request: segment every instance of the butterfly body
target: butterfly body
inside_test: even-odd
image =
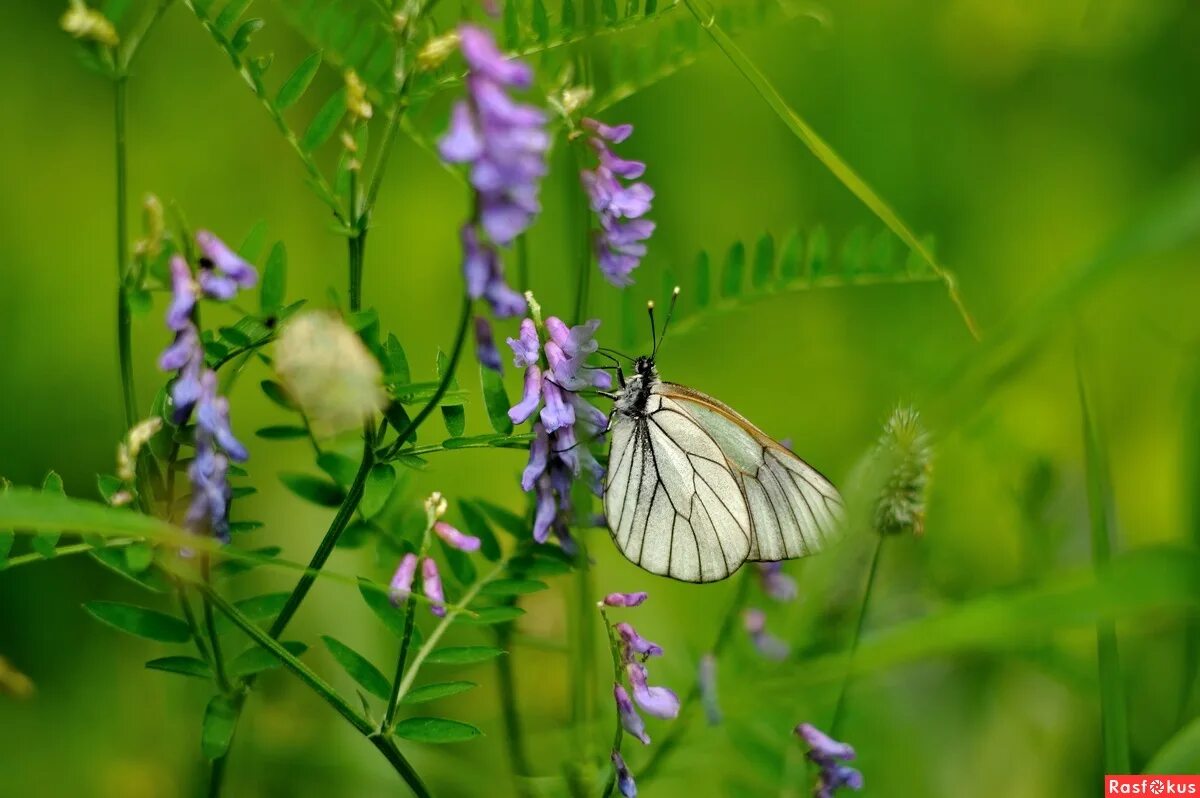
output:
[[[818,550],[837,533],[843,512],[839,493],[827,479],[728,406],[691,388],[660,380],[653,357],[639,357],[634,364],[634,374],[616,392],[604,502],[612,539],[627,558],[647,571],[692,583],[724,580],[748,560],[779,560],[805,556]]]

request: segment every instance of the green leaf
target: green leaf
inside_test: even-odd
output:
[[[166,576],[158,569],[150,569],[140,572],[135,572],[129,566],[124,551],[119,548],[98,548],[90,553],[91,557],[101,564],[123,577],[146,589],[160,593],[167,592],[172,589],[172,585]]]
[[[55,556],[55,549],[61,537],[62,530],[51,530],[38,533],[32,538],[31,543],[34,550],[44,557],[49,558]],[[62,478],[52,470],[46,474],[41,488],[42,492],[61,496],[65,495]]]
[[[256,645],[242,652],[227,665],[227,670],[230,675],[236,677],[244,677],[280,667],[283,663],[269,650]],[[285,641],[280,644],[294,656],[301,657],[307,650],[307,645],[297,641]]]
[[[480,365],[480,374],[484,401],[490,423],[495,432],[507,435],[513,431],[513,424],[508,415],[508,410],[512,406],[507,395],[501,375],[493,369]]]
[[[183,621],[175,617],[158,611],[118,602],[102,601],[93,601],[84,604],[84,609],[98,620],[118,630],[136,636],[167,643],[184,643],[192,638],[188,625]]]
[[[395,90],[396,38],[395,23],[385,4],[371,0],[281,0],[280,5],[287,20],[314,46],[323,51],[324,58],[342,71],[353,68],[374,95],[391,95]]]
[[[219,15],[215,19],[214,24],[215,28],[222,33],[227,33],[250,5],[253,0],[229,0]]]
[[[224,578],[230,578],[250,571],[262,565],[264,560],[268,560],[279,555],[282,550],[280,546],[267,546],[245,552],[245,554],[255,555],[263,560],[247,559],[229,559],[215,565],[212,570],[214,575]]]
[[[496,522],[502,529],[521,541],[529,539],[531,532],[531,526],[522,517],[503,507],[484,500],[478,500],[477,502],[492,520]]]
[[[473,609],[474,615],[461,614],[455,619],[463,623],[479,625],[488,625],[511,622],[524,615],[526,610],[515,606],[497,606]]]
[[[404,385],[411,382],[411,373],[405,352],[398,338],[393,334],[389,334],[388,338],[384,345],[386,371],[384,379],[387,384]]]
[[[208,663],[194,657],[186,656],[169,656],[150,660],[144,664],[147,669],[169,672],[204,679],[212,679],[212,671]]]
[[[460,437],[465,430],[465,408],[461,405],[444,405],[440,407],[448,433],[452,437]],[[443,351],[439,351],[437,357],[437,371],[439,379],[443,379],[449,367],[449,360]],[[448,389],[458,389],[457,378],[451,377],[448,384]]]
[[[532,19],[532,28],[539,42],[545,43],[549,40],[550,34],[550,23],[546,8],[543,0],[533,0]]]
[[[323,635],[321,639],[331,654],[353,680],[369,693],[386,701],[390,695],[390,682],[375,666],[359,653],[332,637]]]
[[[422,717],[413,717],[402,720],[394,727],[393,732],[396,736],[416,742],[440,744],[462,742],[479,737],[482,733],[478,728],[466,723],[442,718]]]
[[[280,592],[250,597],[234,602],[234,606],[247,618],[253,621],[262,621],[274,618],[285,606],[290,596],[290,592]],[[223,634],[237,627],[224,614],[217,614],[214,619],[214,624],[219,634]]]
[[[359,463],[350,457],[332,452],[326,452],[317,457],[317,465],[336,483],[344,488],[352,484],[356,478],[359,467]]]
[[[334,93],[319,110],[302,137],[301,146],[303,150],[310,152],[328,140],[340,123],[346,112],[346,89],[343,87]]]
[[[234,52],[242,52],[249,45],[251,37],[263,27],[265,23],[261,18],[255,18],[246,21],[240,26],[232,38],[231,43],[231,47]],[[264,66],[262,71],[266,71]]]
[[[281,473],[278,479],[292,492],[299,497],[324,507],[336,507],[340,506],[345,497],[344,491],[337,485],[325,479],[305,474],[293,473]]]
[[[1196,718],[1173,735],[1151,758],[1142,771],[1147,774],[1187,774],[1200,772],[1200,718]]]
[[[260,306],[262,313],[269,316],[277,313],[283,304],[286,292],[287,268],[287,257],[286,248],[283,242],[276,242],[272,247],[269,253],[264,267],[260,292]]]
[[[217,695],[210,700],[204,715],[201,743],[202,751],[205,757],[211,760],[220,758],[227,752],[236,727],[238,713],[231,700],[223,695]]]
[[[292,425],[275,425],[262,428],[255,431],[256,437],[271,440],[291,440],[307,438],[309,434],[304,427]]]
[[[458,505],[463,517],[468,533],[480,539],[481,543],[480,553],[488,560],[492,562],[499,561],[501,554],[499,544],[482,510],[473,502],[469,500],[463,500]]]
[[[756,246],[752,276],[752,284],[757,289],[764,289],[773,278],[775,255],[773,237],[769,233],[761,236]]]
[[[434,649],[425,660],[429,663],[436,664],[461,665],[472,664],[488,661],[506,653],[501,649],[489,646],[453,646]]]
[[[402,638],[404,634],[405,618],[405,613],[403,609],[392,605],[386,593],[370,586],[367,580],[359,578],[359,591],[364,601],[372,611],[397,638]]]
[[[322,62],[322,54],[318,51],[309,55],[293,72],[284,82],[277,94],[275,100],[275,107],[282,110],[294,105],[303,95],[317,73]]]
[[[459,584],[466,586],[474,583],[476,579],[476,569],[469,555],[447,544],[438,537],[438,543],[451,572]]]
[[[258,220],[251,228],[237,250],[238,254],[248,261],[253,262],[257,260],[266,242],[267,230],[266,220]]]
[[[285,388],[277,382],[269,380],[263,380],[260,384],[262,391],[272,402],[281,407],[288,410],[296,410],[297,406]]]
[[[384,509],[394,486],[396,482],[396,472],[392,465],[385,463],[377,463],[371,468],[366,481],[360,506],[363,515],[368,518],[372,518]]]
[[[404,430],[409,428],[411,424],[411,419],[407,412],[400,401],[394,401],[389,404],[384,413],[389,423],[396,430],[398,434]],[[407,435],[407,442],[416,444],[416,430],[414,429]]]
[[[549,588],[544,582],[530,579],[498,579],[484,585],[481,589],[481,594],[496,596],[510,596],[523,595],[541,591]]]
[[[474,682],[467,681],[450,681],[427,684],[415,687],[405,694],[401,703],[410,705],[424,703],[462,693],[477,686]]]

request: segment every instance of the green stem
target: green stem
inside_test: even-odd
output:
[[[119,548],[143,541],[131,539],[106,539],[103,546],[97,546],[90,543],[71,544],[54,548],[54,558],[92,552],[98,548]],[[0,568],[0,572],[22,565],[40,562],[46,562],[47,558],[40,553],[35,552],[7,559]]]
[[[960,295],[954,275],[937,261],[930,250],[912,231],[892,208],[798,114],[787,103],[768,79],[717,23],[715,12],[706,0],[684,0],[690,12],[731,62],[787,127],[814,155],[826,168],[880,219],[940,277],[946,287],[947,293],[973,338],[978,341],[980,337],[977,326]]]
[[[339,538],[354,516],[363,495],[366,480],[375,462],[371,435],[364,432],[364,450],[358,471],[325,535],[309,563],[308,570],[301,576],[280,613],[272,624],[269,635],[277,639],[284,631],[306,596],[335,547]]]
[[[195,646],[202,659],[212,666],[213,661],[204,638],[204,634],[201,629],[182,583],[176,582],[176,588],[178,601],[186,622],[190,629]]]
[[[515,782],[514,786],[517,794],[524,794],[527,790],[524,779],[532,773],[524,743],[524,737],[517,699],[517,691],[511,656],[502,656],[495,659],[500,700],[505,731],[505,740],[508,750],[510,766]],[[502,624],[496,631],[497,646],[503,650],[509,650],[512,642],[512,624]]]
[[[230,683],[226,674],[219,636],[216,630],[212,604],[206,597],[203,603],[204,618],[212,654],[212,663],[218,686],[222,692],[228,694],[230,690]],[[210,559],[208,555],[204,553],[201,560],[202,579],[206,586],[211,587],[211,574]]]
[[[411,688],[423,663],[458,615],[462,613],[477,596],[482,588],[502,573],[508,564],[506,560],[499,563],[494,569],[468,589],[457,606],[448,607],[447,613],[440,621],[418,651],[406,673],[394,692],[396,702],[401,701]]]
[[[209,798],[217,798],[221,793],[224,783],[228,760],[226,756],[221,756],[211,761],[209,784],[208,782],[208,793]]]
[[[131,338],[132,320],[127,291],[129,257],[128,248],[127,188],[127,77],[121,73],[114,79],[114,123],[116,186],[117,304],[118,348],[126,425],[128,429],[137,423],[138,415],[132,366],[132,343]]]
[[[677,747],[686,733],[694,706],[701,698],[701,689],[698,679],[692,685],[682,702],[679,714],[668,733],[654,748],[649,758],[637,777],[638,783],[644,786],[652,777],[656,775],[666,759]],[[753,570],[747,568],[740,578],[733,597],[725,613],[710,651],[714,657],[719,657],[731,637],[742,609],[746,601],[753,578]]]
[[[600,611],[607,633],[612,658],[614,683],[623,684],[626,678],[620,651],[620,646],[606,611],[602,604]],[[624,728],[618,711],[616,719],[612,750],[619,753],[621,749],[624,732]],[[609,775],[602,793],[603,798],[609,798],[616,785],[617,775],[615,766],[610,768]]]
[[[415,622],[415,610],[416,602],[411,593],[406,603],[406,611],[405,624],[398,656],[396,670],[392,685],[392,689],[381,726],[381,730],[388,730],[393,726],[400,698],[400,689],[403,677]]]
[[[383,456],[384,461],[394,459],[412,432],[418,428],[436,407],[448,389],[450,383],[453,379],[463,350],[470,319],[471,303],[470,297],[464,294],[459,322],[453,347],[447,367],[437,387],[429,400],[403,430],[397,430],[398,436]]]
[[[576,573],[574,620],[575,677],[572,682],[572,722],[575,730],[576,754],[581,774],[587,775],[587,766],[593,761],[592,724],[595,675],[595,653],[592,623],[594,607],[594,593],[592,576],[586,551],[580,536],[579,541],[580,548]],[[580,778],[576,786],[582,796],[590,791],[586,786],[591,780],[587,778]]]
[[[349,255],[349,299],[351,312],[361,311],[365,247],[367,230],[363,229],[356,235],[348,239]],[[351,182],[353,187],[354,180],[352,172]]]
[[[839,736],[841,724],[844,717],[848,688],[851,681],[855,656],[860,642],[865,623],[870,599],[876,579],[883,549],[884,536],[878,535],[856,623],[847,658],[846,671],[840,686],[833,714],[829,726],[828,734],[836,740]]]

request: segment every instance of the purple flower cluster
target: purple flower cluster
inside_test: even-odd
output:
[[[172,297],[166,316],[166,324],[175,334],[174,340],[160,356],[159,365],[163,370],[178,372],[171,385],[172,417],[175,424],[184,424],[195,410],[195,457],[187,470],[193,493],[184,521],[188,529],[197,532],[207,529],[222,541],[229,542],[228,516],[231,491],[227,478],[229,460],[240,462],[248,458],[247,450],[234,436],[230,425],[228,400],[218,394],[216,373],[206,367],[200,333],[195,321],[195,309],[200,297],[224,301],[233,300],[239,289],[252,287],[258,281],[255,269],[214,235],[200,230],[195,237],[202,254],[198,276],[194,278],[188,263],[179,253],[171,259]]]
[[[389,584],[389,597],[393,605],[399,605],[411,595],[418,568],[420,565],[422,593],[431,601],[430,610],[434,616],[444,617],[446,613],[445,596],[439,570],[435,560],[428,556],[419,556],[414,553],[407,553],[401,560]],[[449,546],[464,552],[478,551],[481,545],[480,539],[463,533],[448,523],[438,520],[431,527],[433,533]]]
[[[586,388],[611,388],[611,375],[602,370],[585,368],[585,359],[598,348],[593,336],[600,322],[595,319],[572,328],[554,316],[545,319],[546,342],[543,346],[536,323],[528,317],[521,322],[519,337],[506,339],[513,351],[515,366],[525,369],[523,397],[508,411],[513,424],[521,424],[538,414],[528,463],[522,474],[521,485],[526,492],[536,491],[537,498],[533,534],[537,542],[546,542],[552,526],[561,540],[566,540],[565,513],[570,510],[570,489],[573,479],[586,471],[591,479],[591,488],[598,495],[602,494],[603,467],[596,461],[587,445],[607,429],[608,421],[604,413],[576,392]]]
[[[759,562],[755,564],[760,587],[766,595],[779,602],[790,602],[796,599],[798,592],[797,584],[793,578],[783,572],[783,562]]]
[[[465,275],[468,292],[473,299],[486,298],[497,317],[518,316],[525,308],[524,298],[505,283],[498,247],[508,245],[529,227],[540,208],[538,197],[541,180],[547,172],[546,155],[550,143],[545,112],[533,106],[516,102],[507,94],[509,89],[528,89],[533,83],[533,69],[521,62],[504,58],[488,30],[465,23],[459,27],[460,48],[469,68],[466,98],[457,102],[452,110],[449,130],[439,142],[439,153],[446,163],[470,165],[469,180],[475,192],[475,213],[461,230]]]
[[[638,266],[647,250],[645,242],[655,230],[655,222],[642,218],[650,209],[655,192],[645,182],[622,183],[635,180],[644,174],[646,166],[643,162],[622,159],[611,151],[608,144],[621,143],[633,133],[633,125],[608,126],[593,119],[583,119],[583,127],[594,134],[588,141],[598,155],[598,163],[594,169],[580,171],[580,178],[589,198],[592,210],[599,216],[600,229],[594,234],[594,247],[599,266],[610,283],[617,286],[625,286],[633,283],[630,275]]]
[[[855,759],[856,753],[851,745],[834,740],[810,724],[802,723],[796,727],[795,732],[808,746],[807,758],[819,767],[818,780],[813,794],[815,798],[832,798],[837,790],[844,787],[857,791],[862,788],[864,781],[861,773],[855,769],[840,763]]]

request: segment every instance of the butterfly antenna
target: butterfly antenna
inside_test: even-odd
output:
[[[668,309],[661,336],[657,337],[654,342],[653,352],[651,358],[655,357],[660,346],[665,337],[681,290],[680,286],[676,286],[673,290]],[[651,319],[652,335],[654,330],[653,309],[653,302],[651,301],[649,305]]]
[[[615,355],[625,359],[631,362],[635,362],[635,358],[631,356],[613,349],[604,347],[600,347],[596,350],[598,354],[610,357]]]
[[[655,304],[653,300],[649,300],[647,303],[647,310],[651,329],[653,346],[651,358],[653,358],[657,351],[658,347],[658,339],[656,329],[654,313]]]

